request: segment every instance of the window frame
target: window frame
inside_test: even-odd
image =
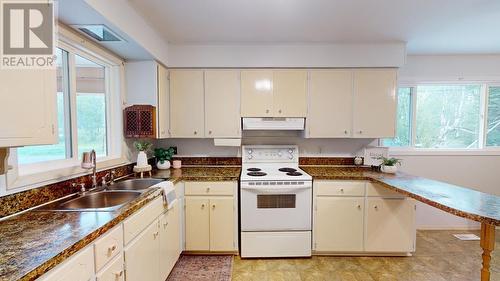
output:
[[[397,89],[402,88],[411,88],[411,106],[410,110],[411,114],[410,135],[410,145],[397,147],[395,146],[389,148],[391,154],[404,156],[408,155],[431,156],[441,155],[446,156],[473,155],[500,155],[500,146],[486,146],[488,111],[488,107],[489,87],[500,87],[500,82],[496,81],[478,81],[468,80],[450,81],[444,80],[442,81],[429,81],[413,82],[399,83]],[[481,85],[480,102],[480,113],[479,140],[479,148],[463,148],[459,149],[455,148],[440,148],[436,149],[432,148],[419,148],[415,147],[416,139],[416,111],[418,94],[417,93],[417,87],[425,85]],[[380,146],[384,146],[383,139],[379,139],[378,142]]]
[[[126,156],[122,127],[122,103],[124,99],[124,94],[122,90],[124,86],[124,60],[105,50],[63,26],[58,26],[58,33],[59,37],[56,46],[70,53],[68,57],[70,72],[69,93],[71,108],[71,125],[72,157],[70,158],[19,165],[17,158],[17,149],[11,149],[8,162],[14,168],[8,172],[6,178],[6,192],[16,192],[87,174],[90,172],[81,168],[79,162],[76,117],[76,97],[75,72],[70,69],[75,66],[74,62],[75,54],[91,60],[105,67],[106,117],[107,143],[107,156],[97,158],[97,169],[103,169],[110,168],[130,163]]]

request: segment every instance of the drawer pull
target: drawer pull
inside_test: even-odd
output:
[[[378,206],[376,204],[374,207],[375,210],[378,210]]]
[[[216,205],[214,203],[212,206],[212,209],[215,209]]]
[[[206,190],[207,193],[210,192],[210,187],[207,187]]]
[[[202,204],[201,207],[203,210],[205,208],[205,204]]]
[[[164,226],[165,229],[168,225],[168,222],[166,222],[163,224]]]
[[[122,276],[123,274],[123,270],[119,270],[121,271],[114,272],[115,277],[118,278]]]
[[[342,187],[340,190],[341,193],[344,193],[344,189]]]
[[[108,247],[108,255],[109,255],[114,251],[116,250],[116,245],[110,245],[112,246]]]
[[[358,204],[357,207],[359,209],[361,209],[361,205]]]
[[[157,232],[153,233],[153,238],[156,239],[156,238],[159,234],[158,230]]]

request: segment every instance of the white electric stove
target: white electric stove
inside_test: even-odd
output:
[[[311,256],[311,241],[312,185],[312,177],[298,167],[298,147],[291,145],[254,145],[242,147],[242,170],[240,179],[241,197],[241,257],[288,257]]]

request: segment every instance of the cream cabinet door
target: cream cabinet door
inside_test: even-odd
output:
[[[53,144],[58,142],[57,135],[57,109],[56,105],[57,101],[56,70],[10,70],[2,69],[0,73],[0,147],[8,147],[28,145],[32,145]]]
[[[353,118],[353,136],[359,138],[368,138],[391,137],[395,137],[396,115],[397,104],[396,101],[396,91],[397,75],[396,70],[390,69],[373,69],[371,70],[358,70],[354,71],[354,98],[353,107],[354,111]]]
[[[235,70],[206,70],[205,75],[205,137],[210,138],[224,138],[241,137],[240,105],[240,72]]]
[[[270,70],[245,70],[241,72],[241,117],[269,117],[273,116],[273,72]]]
[[[204,138],[204,74],[202,70],[176,70],[170,72],[170,111],[171,137],[182,138]]]
[[[76,281],[86,281],[91,280],[94,274],[94,262],[93,247],[88,247],[71,257],[66,261],[62,264],[39,278],[38,281],[65,281],[69,280]]]
[[[209,208],[209,200],[201,198],[185,197],[185,235],[186,251],[210,251],[210,239],[209,216],[210,215]]]
[[[234,200],[231,196],[227,198],[210,198],[210,251],[234,251],[235,247],[234,230],[235,213],[234,204]]]
[[[170,109],[169,102],[169,93],[168,72],[166,68],[161,65],[157,65],[157,72],[158,94],[158,104],[157,113],[158,117],[157,124],[158,128],[157,129],[158,138],[169,138],[170,122],[170,118],[169,113]]]
[[[276,117],[306,117],[307,109],[307,71],[303,70],[277,70],[273,72],[273,115]]]
[[[179,256],[179,245],[180,241],[179,230],[179,225],[178,206],[174,206],[174,207],[170,209],[164,214],[160,218],[160,237],[159,235],[160,243],[160,280],[166,280],[169,274],[173,268]]]
[[[365,251],[372,252],[410,252],[414,251],[415,235],[415,201],[411,199],[396,199],[368,198],[366,208],[366,223],[365,246]]]
[[[319,70],[310,72],[310,78],[309,109],[307,116],[307,136],[313,138],[335,138],[350,137],[352,133],[352,116],[353,74],[351,70]]]
[[[155,221],[150,225],[124,249],[126,274],[125,279],[128,281],[132,281],[149,280],[154,281],[159,280],[159,232],[158,221]]]
[[[316,202],[314,228],[314,245],[316,251],[333,252],[358,252],[363,251],[363,230],[364,226],[363,222],[364,214],[364,197],[317,197]]]

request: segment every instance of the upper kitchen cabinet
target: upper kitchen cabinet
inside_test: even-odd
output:
[[[370,138],[395,137],[396,115],[396,95],[397,73],[396,69],[366,69],[364,70],[358,70],[354,71],[354,83],[353,108],[354,112],[353,117],[353,136],[357,138]]]
[[[128,105],[151,105],[156,107],[156,135],[157,138],[169,138],[169,99],[168,76],[168,72],[165,67],[153,61],[136,61],[134,62],[127,62],[125,65],[125,70],[127,90],[127,97],[126,101]]]
[[[274,115],[273,106],[273,72],[270,70],[246,70],[241,72],[241,117],[271,117]]]
[[[241,72],[241,117],[305,117],[307,109],[307,72],[302,70],[246,70]]]
[[[205,136],[204,129],[204,70],[174,70],[170,72],[170,99],[171,137],[182,138],[202,138]]]
[[[279,70],[273,72],[273,115],[276,117],[306,117],[307,107],[307,72],[300,70]]]
[[[240,72],[235,70],[206,70],[205,75],[205,137],[210,138],[237,138],[241,137],[240,104]]]
[[[352,118],[352,102],[353,74],[351,70],[319,70],[310,72],[310,87],[309,108],[307,116],[307,136],[313,138],[343,138],[351,136]]]
[[[0,104],[5,105],[0,112],[0,147],[12,147],[30,145],[52,144],[57,143],[57,121],[56,114],[57,110],[56,103],[57,90],[56,81],[56,70],[5,70],[0,70]]]

